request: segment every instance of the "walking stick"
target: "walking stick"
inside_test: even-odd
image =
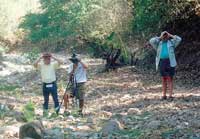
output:
[[[69,87],[71,81],[69,79],[69,81],[65,90],[65,92],[63,96],[62,100],[57,110],[56,111],[56,112],[58,116],[59,112],[64,100],[64,98],[67,92],[67,90]]]

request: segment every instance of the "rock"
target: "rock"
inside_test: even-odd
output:
[[[99,134],[96,133],[92,135],[87,139],[99,139],[99,137],[100,139]]]
[[[64,114],[62,115],[66,116],[70,116],[71,112],[69,111],[64,111]]]
[[[0,110],[6,112],[10,110],[8,106],[4,104],[0,104]]]
[[[161,123],[160,121],[156,120],[154,121],[152,121],[146,125],[147,129],[158,129],[160,127]]]
[[[124,112],[126,113],[123,112],[121,113],[116,113],[114,116],[119,118],[120,119],[125,116],[127,116],[128,113]]]
[[[137,108],[129,108],[127,114],[129,115],[133,115],[141,113],[139,112],[141,111]]]
[[[8,129],[5,127],[0,127],[0,134],[4,134],[4,132]]]
[[[27,121],[23,113],[21,112],[17,112],[17,111],[13,113],[13,115],[18,122],[26,122]]]
[[[15,105],[11,104],[6,105],[8,106],[9,110],[13,110],[15,107]]]
[[[200,120],[196,120],[191,122],[191,126],[196,129],[200,129]]]
[[[43,139],[44,132],[44,128],[42,122],[40,121],[35,121],[33,122],[32,122],[25,124],[20,127],[19,135],[19,139],[23,139],[23,138],[27,137],[35,139]]]
[[[63,128],[64,132],[71,133],[69,132],[73,132],[73,129],[69,128],[64,128],[64,130]]]
[[[4,66],[0,65],[0,71],[3,71],[3,67]]]
[[[112,113],[107,111],[102,111],[101,113],[104,117],[109,118],[112,116]]]
[[[120,118],[121,123],[125,125],[126,125],[132,122],[133,120],[129,117],[131,116],[126,115],[128,116],[124,116]]]
[[[64,139],[64,133],[61,132],[61,129],[55,128],[57,129],[46,130],[45,132],[44,139]]]
[[[87,123],[96,124],[96,120],[92,117],[90,117],[87,119]]]
[[[75,121],[75,118],[71,115],[67,117],[69,118],[68,119],[72,121]]]
[[[110,133],[121,130],[122,128],[122,127],[119,121],[115,120],[112,120],[110,121],[103,126],[102,131],[102,136],[108,136]]]
[[[96,129],[97,125],[96,119],[92,118],[94,117],[89,117],[87,120],[87,122],[88,126],[92,129]]]
[[[77,129],[83,131],[91,130],[92,129],[88,126],[86,125],[82,125],[84,126],[77,126]]]
[[[73,134],[75,138],[79,139],[83,139],[81,138],[86,139],[90,136],[90,133],[84,132],[74,132]]]

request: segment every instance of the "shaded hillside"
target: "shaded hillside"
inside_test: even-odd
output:
[[[177,71],[178,69],[178,75],[180,75],[182,80],[186,80],[183,82],[189,83],[195,85],[199,85],[200,78],[199,80],[200,75],[199,70],[200,72],[200,16],[199,16],[194,12],[196,11],[191,11],[193,12],[189,13],[188,18],[182,19],[177,19],[167,25],[165,29],[169,31],[170,32],[177,34],[181,36],[183,40],[180,46],[177,48],[176,52],[177,57],[178,65]]]
[[[131,48],[137,51],[135,52],[134,53],[134,57],[136,62],[135,64],[143,68],[151,69],[155,69],[155,52],[153,49],[149,49],[145,48],[145,43],[148,42],[149,38],[156,35],[159,36],[161,31],[165,30],[173,34],[176,34],[182,37],[182,42],[176,49],[176,56],[178,63],[177,70],[177,74],[176,78],[181,80],[184,85],[187,86],[198,86],[200,83],[200,72],[199,74],[200,68],[200,14],[200,9],[198,4],[192,1],[187,3],[186,1],[180,1],[182,2],[184,6],[181,7],[181,4],[177,4],[177,8],[169,10],[174,10],[174,15],[170,17],[170,21],[167,21],[163,23],[161,29],[160,27],[160,31],[152,32],[148,32],[148,36],[147,34],[142,40],[138,42],[134,40],[134,37],[132,37],[128,44],[130,48]],[[161,16],[165,18],[170,16],[166,13]],[[152,25],[150,26],[154,27],[157,25]],[[148,27],[148,24],[143,24]],[[160,18],[160,21],[164,19]],[[134,48],[138,46],[138,49]],[[144,15],[146,15],[145,12]],[[180,8],[178,9],[179,6]]]

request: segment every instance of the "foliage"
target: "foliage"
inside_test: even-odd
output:
[[[42,9],[40,13],[33,13],[27,14],[24,18],[23,22],[21,23],[19,27],[24,29],[27,34],[27,38],[33,42],[46,41],[49,43],[53,41],[59,41],[59,39],[69,38],[71,37],[75,38],[76,43],[78,43],[76,37],[81,38],[81,40],[85,40],[89,42],[93,42],[98,43],[98,46],[105,45],[109,47],[108,43],[113,45],[116,47],[121,47],[123,51],[124,55],[126,55],[125,46],[122,39],[122,34],[125,32],[129,32],[131,23],[131,9],[126,1],[122,0],[117,1],[107,0],[82,0],[78,1],[72,0],[71,1],[65,0],[56,0],[52,1],[46,0],[41,0],[41,9]],[[117,38],[112,40],[112,35],[113,31],[116,34]],[[110,40],[106,39],[110,37]]]
[[[134,0],[134,12],[133,29],[134,33],[141,35],[144,37],[148,34],[152,32],[154,33],[161,29],[161,28],[166,21],[168,9],[169,9],[169,5],[166,1],[152,0]]]
[[[90,53],[91,53],[96,57],[102,57],[102,53],[107,52],[108,52],[108,53],[112,51],[112,49],[121,49],[122,52],[121,57],[121,58],[125,60],[124,62],[127,63],[129,61],[128,56],[129,53],[127,52],[125,43],[123,41],[120,35],[115,32],[112,32],[108,37],[103,40],[97,39],[96,40],[89,43],[89,49],[88,49]]]
[[[5,85],[1,84],[0,87],[0,91],[14,91],[18,88],[20,88],[18,86],[14,85],[15,86],[11,85]]]
[[[147,38],[153,34],[154,34],[160,31],[165,27],[167,23],[176,19],[183,19],[187,18],[191,11],[195,8],[194,3],[193,1],[187,0],[183,1],[179,0],[162,0],[164,1],[156,0],[134,0],[133,3],[134,6],[133,11],[133,17],[134,15],[133,24],[133,30],[134,34]]]
[[[29,122],[34,120],[35,118],[35,106],[33,102],[31,101],[30,101],[23,107],[23,111],[22,109],[25,118],[27,122],[28,121]]]

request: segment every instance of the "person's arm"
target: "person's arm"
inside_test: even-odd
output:
[[[70,64],[68,71],[69,75],[69,79],[72,80],[72,78],[78,65],[76,64],[72,64],[71,66]]]
[[[33,66],[36,68],[38,68],[39,64],[40,60],[41,62],[42,56],[41,56],[34,62]]]
[[[149,40],[149,43],[156,51],[158,47],[161,40],[161,37],[154,37]]]
[[[175,48],[179,45],[182,40],[181,37],[177,36],[178,35],[173,35],[169,33],[168,32],[169,37],[173,38],[171,40]]]
[[[86,64],[79,60],[80,64],[82,65],[84,69],[88,69],[88,66]]]

